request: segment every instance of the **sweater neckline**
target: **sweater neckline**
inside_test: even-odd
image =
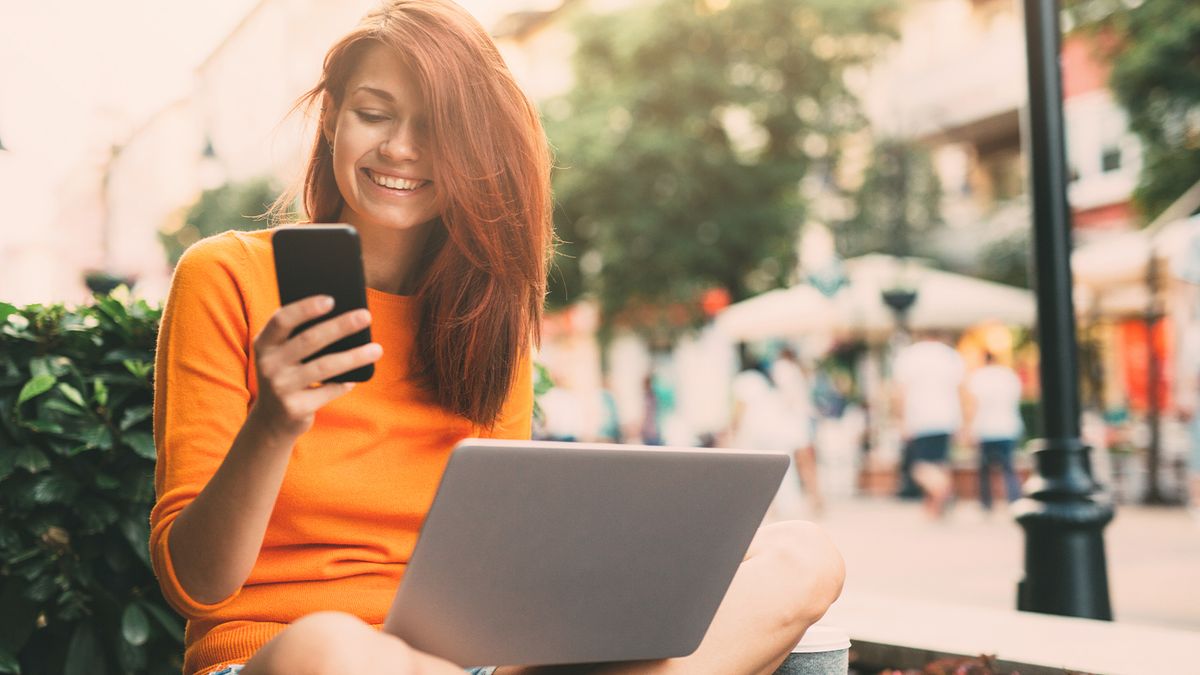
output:
[[[402,308],[407,308],[413,306],[416,301],[416,296],[395,294],[367,287],[366,292],[368,300],[372,302],[391,307]]]

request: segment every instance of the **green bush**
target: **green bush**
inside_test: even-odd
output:
[[[178,673],[181,668],[183,624],[163,599],[148,559],[148,515],[154,500],[154,445],[151,433],[153,352],[160,310],[140,301],[130,303],[109,295],[81,308],[33,305],[22,309],[0,302],[0,609],[0,673]]]

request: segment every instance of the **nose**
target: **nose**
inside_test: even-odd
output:
[[[409,121],[397,122],[391,133],[383,139],[379,149],[381,155],[387,159],[394,161],[416,161],[420,156],[419,142],[420,140],[416,125]]]

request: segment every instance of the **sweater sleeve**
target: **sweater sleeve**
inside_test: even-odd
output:
[[[529,440],[532,434],[533,390],[533,377],[532,356],[523,356],[518,364],[512,386],[495,424],[491,429],[484,429],[479,432],[482,437],[517,440]]]
[[[157,454],[155,484],[157,500],[151,515],[150,551],[153,567],[166,599],[187,618],[200,617],[227,604],[236,594],[216,604],[202,604],[191,598],[179,583],[167,543],[175,518],[192,502],[219,467],[245,419],[251,397],[248,386],[249,348],[248,321],[242,292],[235,271],[246,255],[241,243],[229,235],[202,241],[188,250],[177,265],[161,322],[156,354],[154,412],[154,432]]]

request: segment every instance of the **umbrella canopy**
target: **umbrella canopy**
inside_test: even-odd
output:
[[[1196,276],[1194,271],[1189,274],[1189,267],[1197,266],[1200,262],[1192,259],[1200,248],[1200,214],[1168,223],[1152,232],[1145,230],[1116,233],[1096,239],[1075,249],[1070,257],[1075,282],[1095,287],[1113,286],[1130,283],[1144,283],[1147,278],[1147,268],[1152,255],[1160,262],[1167,263],[1166,271],[1180,277]]]
[[[1152,260],[1157,264],[1158,291],[1162,292],[1167,285],[1162,282],[1171,277],[1200,283],[1200,215],[1169,222],[1158,228],[1112,234],[1076,248],[1071,257],[1072,272],[1078,291],[1076,298],[1077,309],[1080,313],[1109,317],[1145,314],[1150,298],[1150,264]]]
[[[1095,240],[1074,250],[1071,255],[1072,274],[1076,283],[1094,288],[1145,282],[1152,248],[1150,237],[1141,231],[1117,233]]]
[[[908,326],[914,329],[960,330],[989,320],[1009,324],[1032,325],[1036,312],[1033,294],[1026,290],[938,270],[910,259],[904,261],[889,255],[868,255],[845,261],[848,283],[831,298],[827,298],[806,284],[769,292],[730,306],[716,317],[716,328],[734,340],[749,340],[788,337],[817,333],[863,336],[869,338],[884,338],[895,329],[895,312],[882,301],[883,292],[900,284],[916,290],[915,300],[908,312]]]
[[[790,288],[773,290],[726,307],[715,318],[715,326],[722,334],[739,341],[750,341],[770,339],[785,336],[834,332],[836,311],[832,301],[811,285],[800,284]]]

